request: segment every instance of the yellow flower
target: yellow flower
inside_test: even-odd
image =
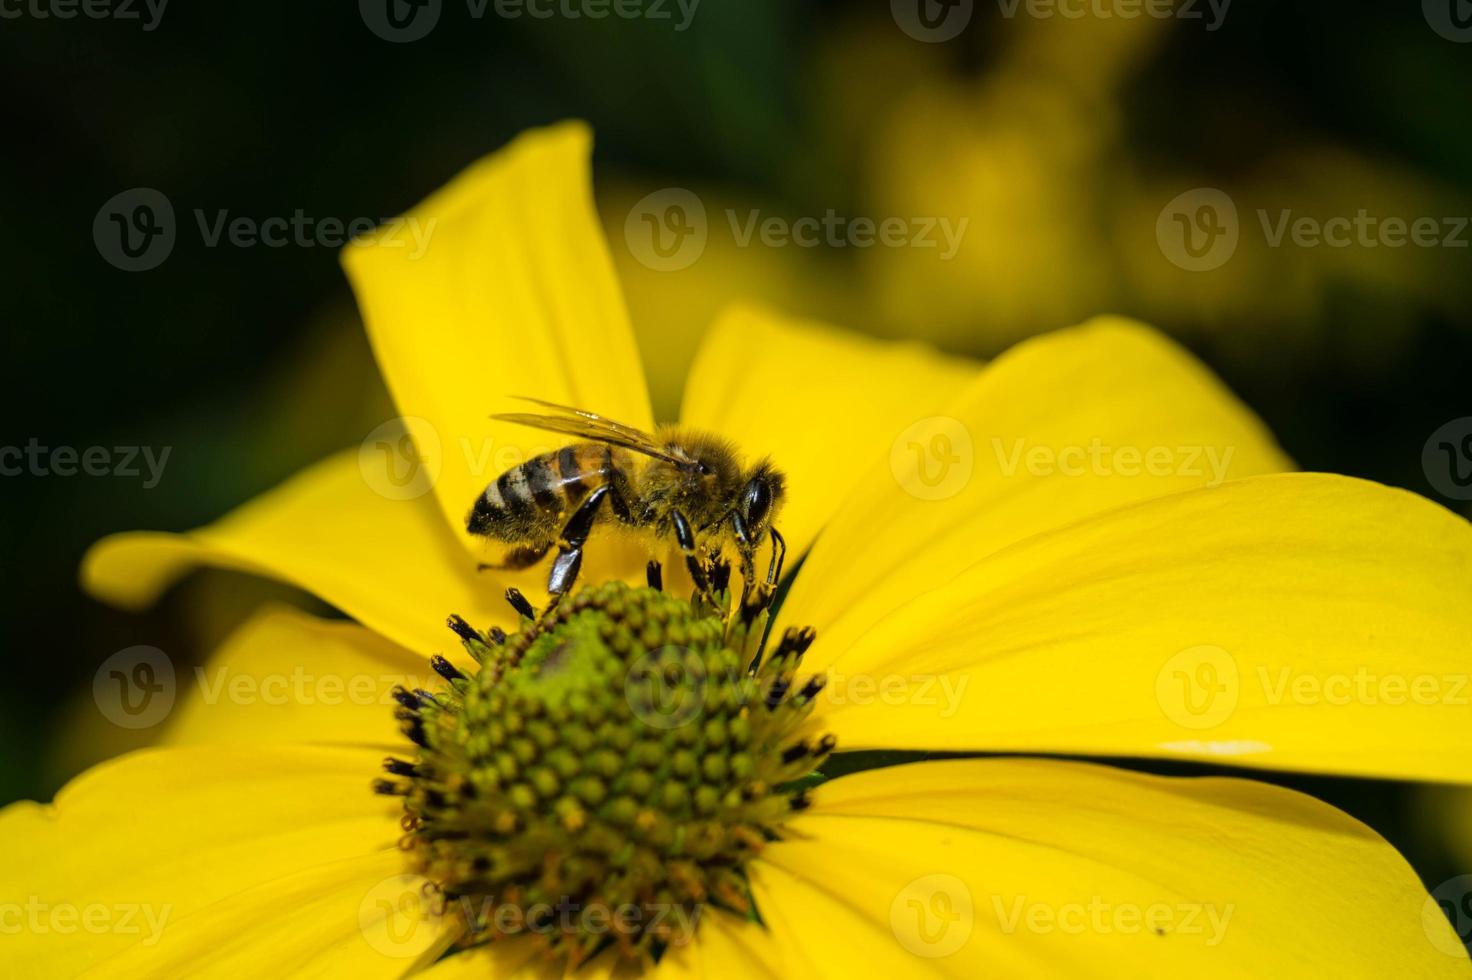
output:
[[[1363,776],[1471,783],[1466,709],[1454,705],[1472,631],[1472,527],[1412,494],[1334,475],[1296,474],[1256,419],[1182,350],[1140,325],[1104,319],[1024,343],[985,368],[744,308],[719,319],[702,345],[687,383],[680,420],[773,456],[788,472],[791,501],[780,519],[793,556],[806,555],[772,628],[816,627],[802,670],[828,679],[803,732],[836,734],[840,748],[1009,753],[1011,757],[937,759],[854,772],[820,783],[742,870],[759,920],[706,905],[689,943],[672,943],[651,971],[662,976],[1104,976],[1465,975],[1468,959],[1408,864],[1367,826],[1307,796],[1244,778],[1169,778],[1047,756],[1136,757]],[[222,678],[425,678],[430,654],[454,647],[444,617],[456,612],[483,631],[521,626],[461,522],[504,451],[525,458],[537,436],[490,419],[515,391],[587,407],[643,427],[651,423],[640,366],[590,198],[587,131],[566,125],[527,134],[426,201],[415,214],[435,223],[431,247],[415,260],[386,237],[351,248],[346,259],[384,375],[418,442],[420,484],[384,480],[372,445],[328,460],[214,525],[184,535],[124,534],[99,543],[84,564],[86,586],[120,605],[147,604],[186,569],[203,562],[281,578],[320,595],[357,622],[327,622],[280,610],[264,612],[230,641],[175,718],[164,745],[107,762],[71,783],[51,805],[19,803],[0,813],[0,911],[7,970],[17,976],[241,975],[468,976],[558,972],[525,936],[448,955],[457,919],[423,904],[402,849],[401,802],[367,792],[385,752],[402,750],[379,700],[313,686],[309,696],[222,695]],[[644,555],[596,536],[583,581],[642,580]],[[631,971],[607,950],[583,969]]]

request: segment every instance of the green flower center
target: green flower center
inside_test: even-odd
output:
[[[404,796],[404,845],[415,871],[435,882],[466,932],[466,944],[529,932],[573,964],[612,944],[628,957],[652,961],[670,944],[687,942],[706,903],[751,915],[744,864],[780,833],[785,818],[809,805],[804,783],[834,746],[831,736],[812,744],[794,734],[811,710],[822,679],[796,683],[795,673],[814,633],[789,629],[768,657],[759,657],[767,616],[764,608],[729,616],[704,600],[684,601],[654,589],[611,583],[582,590],[539,618],[523,616],[520,633],[478,632],[457,618],[450,620],[479,669],[469,676],[437,657],[434,666],[449,682],[441,693],[397,691],[403,732],[420,747],[415,762],[389,759],[378,791]],[[531,613],[523,597],[511,595],[514,607]]]

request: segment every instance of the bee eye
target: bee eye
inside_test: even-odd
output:
[[[752,479],[746,486],[742,494],[743,515],[749,526],[758,527],[765,519],[771,507],[772,499],[770,488],[764,480]]]
[[[697,461],[697,472],[703,476],[708,476],[712,472],[710,467],[702,461]]]

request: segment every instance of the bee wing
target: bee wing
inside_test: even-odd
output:
[[[519,400],[549,408],[565,414],[575,416],[611,431],[615,431],[632,440],[642,440],[650,446],[657,448],[652,436],[647,432],[587,410],[580,409],[529,396],[512,396]]]
[[[594,413],[532,398],[522,398],[528,401],[568,413],[567,415],[549,415],[530,413],[500,413],[492,415],[493,419],[578,437],[622,447],[649,456],[679,465],[689,464],[690,460],[681,454],[673,453],[658,445],[650,434],[636,428],[605,418]]]

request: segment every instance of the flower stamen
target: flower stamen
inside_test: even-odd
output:
[[[652,962],[670,945],[688,942],[705,905],[747,916],[753,910],[744,865],[782,832],[785,819],[810,805],[809,778],[835,747],[831,735],[814,741],[798,736],[822,679],[795,680],[802,656],[815,637],[811,629],[785,631],[769,658],[759,657],[768,617],[766,605],[730,617],[729,576],[715,574],[723,589],[684,601],[661,591],[662,574],[651,562],[647,588],[613,583],[582,589],[538,615],[514,588],[506,596],[523,620],[520,632],[478,631],[456,615],[448,622],[479,669],[466,671],[437,655],[430,662],[447,686],[439,692],[395,690],[401,731],[420,748],[414,760],[388,758],[375,791],[404,798],[404,846],[413,870],[432,880],[459,919],[465,945],[530,932],[557,958],[575,964],[611,944],[625,957]]]

